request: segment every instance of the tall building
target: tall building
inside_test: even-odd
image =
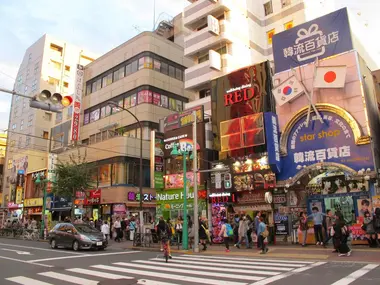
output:
[[[4,205],[12,205],[16,208],[20,201],[16,201],[15,185],[18,170],[23,170],[26,180],[24,194],[25,198],[39,197],[40,193],[36,190],[32,180],[36,178],[36,172],[45,173],[47,166],[49,141],[51,128],[62,121],[71,120],[72,107],[58,114],[29,107],[29,99],[13,95],[8,130],[8,147],[6,155],[6,165],[4,179]],[[53,93],[59,93],[64,95],[73,94],[76,68],[77,63],[85,65],[93,61],[94,55],[84,51],[80,48],[59,40],[55,39],[48,35],[44,35],[27,49],[19,69],[14,87],[15,92],[33,97],[46,89]]]
[[[5,133],[0,133],[0,207],[2,207],[3,187],[3,178],[5,163],[6,146],[7,138],[7,134]]]
[[[185,70],[185,89],[197,92],[197,98],[202,100],[192,103],[210,106],[210,99],[205,97],[210,96],[210,84],[211,80],[229,73],[237,69],[267,60],[273,61],[272,40],[273,35],[335,10],[341,5],[335,0],[322,1],[308,0],[257,0],[253,1],[237,0],[188,0],[192,3],[184,9],[184,26],[190,30],[190,34],[185,37],[185,55],[193,60],[193,66]],[[366,55],[366,51],[363,47],[359,52],[372,70],[374,65],[372,59]],[[360,37],[360,29],[356,29],[355,20],[350,16],[350,20],[354,35],[354,42]],[[355,49],[360,49],[357,44]]]
[[[100,199],[75,200],[76,204],[84,203],[82,214],[90,217],[106,219],[113,214],[133,214],[138,212],[139,200],[138,192],[139,176],[140,138],[143,138],[143,176],[144,212],[145,218],[154,217],[155,207],[155,190],[150,188],[151,184],[150,175],[150,142],[152,130],[159,130],[159,120],[171,114],[182,111],[185,103],[193,98],[193,93],[184,90],[184,70],[191,65],[191,61],[184,57],[181,41],[177,39],[176,35],[181,36],[181,29],[172,27],[175,20],[181,22],[180,17],[175,17],[173,21],[161,23],[155,32],[143,32],[107,53],[85,67],[84,74],[85,88],[82,103],[80,134],[81,148],[69,150],[61,147],[52,146],[52,152],[57,152],[59,159],[64,161],[68,159],[70,154],[77,154],[78,150],[92,166],[92,176]],[[66,135],[69,131],[69,124],[62,129],[57,127],[52,129],[52,135],[53,141],[60,141],[63,137],[63,145],[67,144]],[[114,102],[136,116],[142,122],[142,132],[134,117],[126,111],[110,106],[109,102]],[[90,195],[96,195],[94,190]]]

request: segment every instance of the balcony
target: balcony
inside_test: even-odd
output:
[[[190,29],[194,29],[198,26],[200,21],[205,21],[208,15],[218,16],[222,13],[230,10],[234,8],[233,0],[199,0],[194,2],[190,5],[184,9],[184,23],[185,27]]]
[[[189,68],[185,70],[185,89],[193,90],[198,91],[205,87],[209,88],[208,83],[215,78],[217,78],[226,74],[233,70],[233,61],[231,55],[227,54],[220,55],[216,54],[220,56],[220,66],[221,66],[220,70],[215,68],[215,60],[211,59],[196,65]]]
[[[231,24],[225,20],[221,20],[220,23],[220,32],[218,36],[210,32],[210,29],[207,27],[199,31],[193,33],[185,38],[185,51],[184,49],[185,56],[191,56],[196,54],[201,51],[210,49],[222,46],[226,43],[232,43],[234,40],[233,34],[233,30]]]

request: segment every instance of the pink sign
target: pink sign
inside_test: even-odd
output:
[[[171,175],[166,175],[164,176],[165,182],[165,189],[175,189],[182,188],[184,187],[183,178],[183,174],[169,174]],[[187,172],[186,174],[187,184],[191,186],[190,187],[194,186],[194,177],[193,172]],[[198,185],[200,182],[200,173],[198,173],[197,178]]]
[[[125,204],[114,204],[113,207],[113,212],[118,214],[122,213],[126,213],[126,208]]]
[[[156,105],[160,105],[160,101],[161,101],[160,99],[161,95],[157,93],[153,93],[153,104]]]

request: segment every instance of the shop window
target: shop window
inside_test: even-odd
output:
[[[99,166],[98,176],[99,180],[99,187],[110,186],[111,184],[111,166],[110,164],[106,164],[106,165]]]
[[[265,16],[267,16],[273,13],[273,9],[272,0],[268,1],[268,2],[264,4],[264,10]]]
[[[273,29],[267,32],[267,39],[268,45],[272,45],[272,40],[275,33],[275,29]]]
[[[293,21],[290,21],[284,24],[284,30],[287,30],[293,28]]]

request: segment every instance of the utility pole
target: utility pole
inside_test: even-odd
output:
[[[194,219],[193,223],[194,231],[194,252],[198,253],[199,251],[199,227],[198,206],[198,186],[197,188],[198,183],[197,178],[198,173],[197,140],[197,116],[196,111],[193,111],[193,121],[194,119],[193,126],[193,174],[194,184],[193,188],[194,196]],[[183,218],[187,219],[187,216]]]

